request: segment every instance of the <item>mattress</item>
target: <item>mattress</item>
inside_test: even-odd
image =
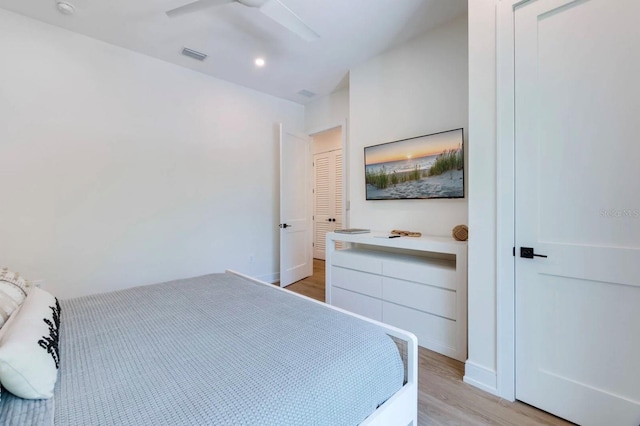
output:
[[[62,319],[60,342],[61,362],[54,398],[48,401],[26,401],[3,394],[0,421],[8,425],[48,424],[69,425],[356,425],[403,386],[404,367],[395,343],[377,326],[288,293],[229,274],[213,274],[200,277],[61,301]]]

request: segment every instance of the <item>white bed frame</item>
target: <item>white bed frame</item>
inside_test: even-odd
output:
[[[324,303],[300,294],[295,293],[232,270],[227,270],[226,272],[260,284],[264,284],[277,291],[287,291],[287,293],[321,305],[326,308],[341,312],[373,324],[383,329],[386,334],[407,342],[407,383],[363,421],[360,426],[405,425],[417,426],[417,392],[418,372],[417,365],[418,353],[416,336],[411,333]]]

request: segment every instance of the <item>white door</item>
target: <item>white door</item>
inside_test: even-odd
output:
[[[319,259],[325,260],[326,233],[342,228],[343,171],[342,150],[337,150],[321,153],[314,155],[314,213],[313,217],[314,227],[314,253],[313,257]]]
[[[312,257],[311,218],[311,163],[310,140],[306,137],[290,133],[280,125],[280,284],[282,288],[292,283],[312,275],[313,268]]]
[[[515,10],[516,185],[516,398],[582,425],[639,425],[640,421],[640,81],[640,57],[640,0],[537,0],[522,4]],[[529,247],[545,257],[521,258],[520,247]]]

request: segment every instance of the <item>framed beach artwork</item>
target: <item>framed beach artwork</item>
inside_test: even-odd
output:
[[[445,198],[464,198],[464,176],[463,129],[462,128],[371,146],[364,148],[366,189],[366,200],[424,199]]]

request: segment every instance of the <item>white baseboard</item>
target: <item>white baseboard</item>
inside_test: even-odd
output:
[[[497,386],[497,375],[495,371],[479,365],[467,360],[465,364],[465,374],[463,378],[464,382],[469,384],[494,395],[498,395]]]
[[[280,272],[275,272],[277,273],[273,273],[259,276],[255,277],[255,278],[265,282],[273,284],[273,283],[281,281],[280,280]]]

